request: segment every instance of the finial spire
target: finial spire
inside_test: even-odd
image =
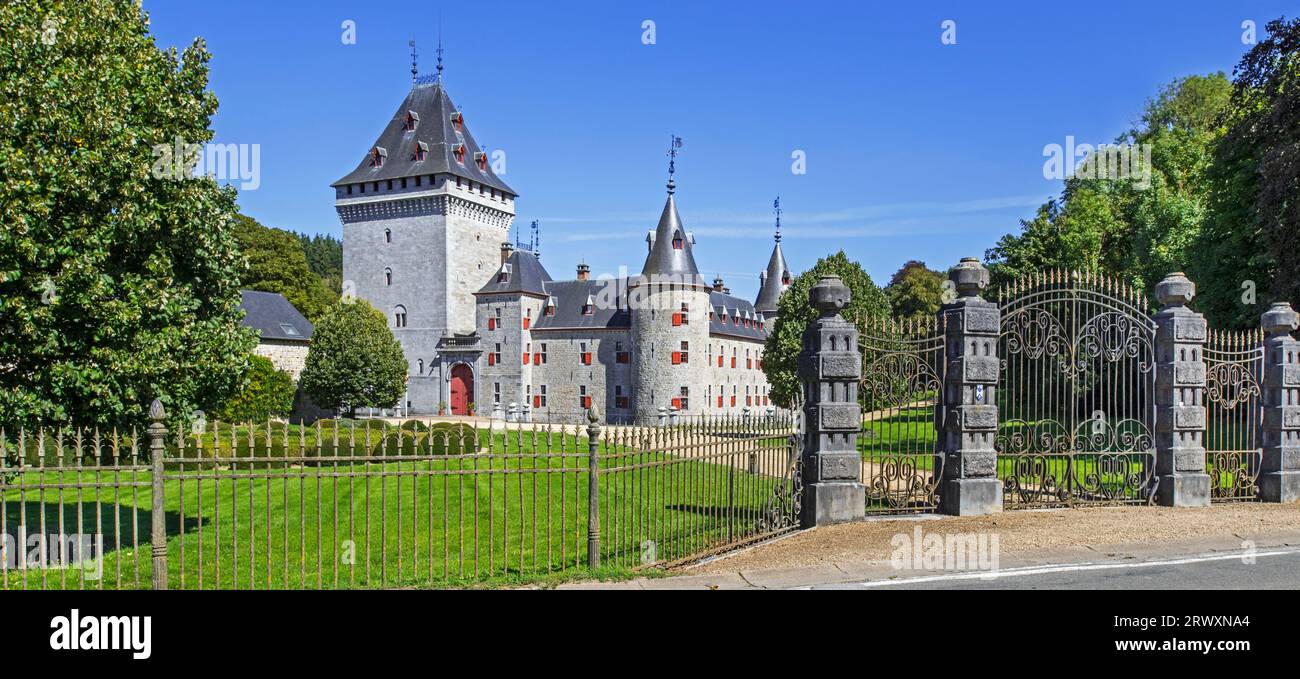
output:
[[[673,178],[675,171],[675,159],[678,154],[679,150],[682,146],[682,139],[675,135],[670,135],[670,148],[667,154],[670,158],[669,169],[669,176],[667,185],[668,193],[671,194],[675,192],[675,183]]]
[[[782,210],[780,206],[779,194],[774,201],[775,225],[775,242],[780,244],[781,238],[780,230],[781,226],[781,218]]]
[[[416,46],[416,41],[413,39],[407,42],[411,49],[412,64],[411,69],[412,80],[413,86],[418,82],[418,52]]]
[[[438,45],[436,51],[437,55],[436,76],[437,83],[442,83],[443,61],[442,30],[441,17],[441,10],[439,10],[439,22]]]

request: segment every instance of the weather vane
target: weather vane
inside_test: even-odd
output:
[[[442,82],[443,62],[442,29],[441,14],[441,8],[439,11],[439,20],[438,43],[436,51],[437,56],[436,77],[438,83]]]
[[[780,219],[782,211],[780,205],[779,194],[774,201],[774,212],[776,217],[775,224],[775,240],[778,244],[781,240],[781,236],[780,232],[781,224]]]
[[[675,159],[678,154],[679,150],[682,146],[682,139],[675,135],[670,135],[670,148],[666,155],[670,156],[668,187],[670,193],[674,190],[675,186],[673,178],[675,171]]]
[[[417,83],[418,79],[418,52],[416,48],[416,41],[413,39],[408,42],[408,44],[411,48],[412,66],[411,70],[413,85]]]

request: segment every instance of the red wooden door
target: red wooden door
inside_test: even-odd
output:
[[[450,395],[451,415],[469,415],[468,404],[473,402],[474,384],[472,369],[464,363],[454,366],[451,375]]]

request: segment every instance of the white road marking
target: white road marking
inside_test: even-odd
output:
[[[1300,554],[1300,549],[1291,549],[1265,552],[1251,552],[1246,550],[1229,553],[1161,560],[1135,562],[1097,563],[1088,562],[1073,564],[1038,566],[1031,566],[990,571],[968,572],[900,579],[869,581],[843,584],[865,588],[871,588],[948,581],[971,580],[994,580],[1005,578],[1069,572],[1138,568],[1198,563],[1215,561],[1238,560],[1247,556],[1255,558]],[[793,589],[811,589],[812,585]]]

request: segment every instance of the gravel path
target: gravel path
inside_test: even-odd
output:
[[[927,533],[997,533],[1001,551],[1010,555],[1086,545],[1104,545],[1236,536],[1245,540],[1253,535],[1282,531],[1300,531],[1300,505],[1243,503],[1218,505],[1201,509],[1178,509],[1155,507],[1110,507],[1006,512],[982,517],[900,518],[879,519],[815,529],[679,571],[681,575],[719,574],[753,570],[799,568],[824,565],[888,560],[893,549],[889,541],[899,533],[911,534],[918,525]]]

